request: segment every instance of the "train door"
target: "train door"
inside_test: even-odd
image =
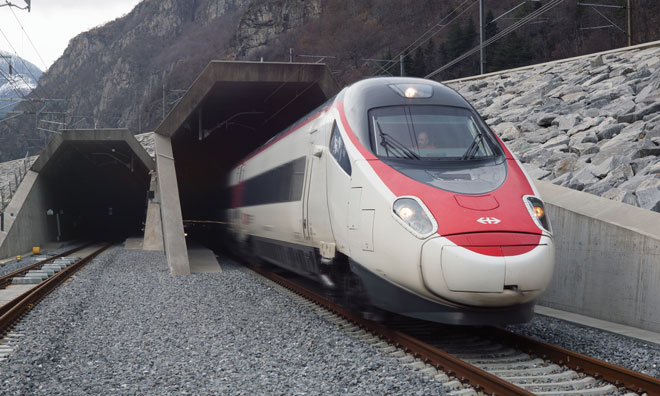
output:
[[[306,174],[306,181],[303,204],[303,234],[306,241],[318,243],[322,241],[330,242],[333,240],[330,232],[330,228],[326,198],[326,168],[325,164],[327,155],[324,148],[329,128],[322,125],[317,129],[313,130],[310,134],[310,144]]]
[[[326,161],[327,177],[327,200],[331,226],[337,250],[345,254],[350,254],[350,247],[348,235],[348,213],[351,188],[351,180],[352,170],[350,161],[344,143],[343,139],[336,123],[333,124],[329,144],[330,158]]]
[[[307,160],[305,172],[305,176],[302,205],[302,218],[303,236],[306,241],[311,241],[312,232],[311,231],[309,215],[309,199],[314,169],[314,151],[313,136],[318,130],[313,130],[310,134],[311,145],[310,152],[307,156]]]

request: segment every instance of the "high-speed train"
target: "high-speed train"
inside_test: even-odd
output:
[[[232,198],[227,214],[234,243],[246,254],[317,281],[342,295],[346,302],[360,305],[364,310],[375,309],[437,322],[468,325],[524,322],[531,318],[534,301],[550,282],[554,264],[553,235],[541,198],[515,157],[485,123],[472,106],[456,92],[439,82],[414,78],[372,78],[355,83],[270,140],[230,170],[228,185]]]

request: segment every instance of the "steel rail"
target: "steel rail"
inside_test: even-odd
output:
[[[49,262],[61,257],[65,257],[82,249],[91,245],[91,242],[71,249],[57,255],[50,257],[49,258],[35,263],[14,271],[10,273],[0,276],[0,288],[4,288],[6,286],[11,283],[11,279],[14,277],[20,276],[26,273],[31,270],[39,267]]]
[[[646,393],[650,395],[660,395],[660,379],[659,379],[581,354],[538,340],[506,331],[499,328],[489,328],[484,331],[484,336],[515,347],[529,353],[568,367],[579,372],[583,372],[596,378],[600,378],[613,384],[623,386],[637,393]]]
[[[328,309],[383,339],[403,349],[424,361],[460,379],[462,383],[467,383],[477,390],[485,393],[505,396],[514,395],[533,395],[533,394],[477,367],[463,361],[439,349],[401,332],[388,328],[381,324],[366,320],[353,312],[283,277],[252,266],[248,267],[263,276]]]
[[[86,264],[102,252],[111,246],[111,244],[106,244],[89,255],[55,274],[44,281],[34,288],[23,294],[10,302],[11,306],[8,310],[0,315],[0,335],[4,334],[10,327],[10,326],[44,297],[69,278]]]

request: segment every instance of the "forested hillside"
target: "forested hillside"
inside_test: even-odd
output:
[[[478,2],[474,0],[285,0],[144,0],[129,14],[74,38],[60,59],[43,75],[36,90],[31,94],[33,98],[67,98],[68,102],[49,104],[50,115],[27,114],[0,125],[1,161],[39,152],[53,134],[36,129],[57,121],[67,128],[92,128],[125,127],[137,133],[154,129],[206,64],[213,59],[311,62],[322,61],[328,64],[341,85],[372,75],[400,73],[399,55],[404,51],[404,74],[424,76],[478,44]],[[565,0],[538,18],[486,48],[486,72],[588,53],[627,45],[625,9],[581,7],[573,1]],[[557,0],[530,1],[503,16],[506,11],[521,4],[520,0],[485,0],[487,22],[486,37],[492,37],[520,19]],[[633,43],[660,40],[660,2],[653,0],[635,0],[632,15]],[[479,73],[479,57],[472,56],[434,77],[441,80]],[[626,0],[599,0],[594,3],[624,5]],[[619,27],[585,29],[609,24],[600,13]]]

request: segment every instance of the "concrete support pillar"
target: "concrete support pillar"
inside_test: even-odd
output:
[[[169,267],[172,274],[190,274],[190,268],[183,226],[182,215],[180,204],[174,159],[172,150],[171,139],[158,134],[154,134],[156,153],[156,164],[158,175],[158,190],[160,197],[160,204],[164,246],[167,257]]]
[[[160,195],[158,185],[157,173],[152,173],[151,177],[150,190],[154,192],[154,197],[149,199],[146,217],[143,244],[143,250],[148,250],[163,251],[164,249],[162,224],[161,215]]]

